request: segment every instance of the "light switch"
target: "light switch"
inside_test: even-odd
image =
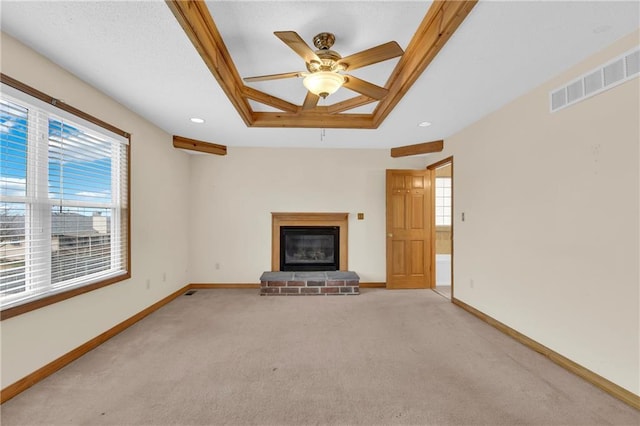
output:
[[[363,220],[364,218],[364,213],[357,213],[357,219],[359,220]]]

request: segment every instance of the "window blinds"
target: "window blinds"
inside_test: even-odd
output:
[[[128,140],[71,114],[17,91],[7,94],[9,88],[4,86],[0,100],[0,152],[1,158],[0,185],[0,301],[4,308],[16,305],[62,291],[94,283],[126,272],[128,261],[128,198]]]

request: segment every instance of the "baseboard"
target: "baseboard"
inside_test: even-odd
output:
[[[386,282],[360,282],[359,285],[360,288],[386,288]]]
[[[187,285],[152,305],[85,343],[39,369],[5,388],[0,391],[0,404],[12,398],[80,357],[126,329],[171,301],[181,295],[191,287]]]
[[[603,377],[569,359],[508,326],[465,303],[452,297],[452,303],[468,312],[533,350],[545,356],[558,365],[580,377],[618,399],[637,409],[640,409],[640,397]]]
[[[236,289],[240,288],[249,289],[259,289],[261,284],[253,283],[191,283],[189,286],[190,289]]]

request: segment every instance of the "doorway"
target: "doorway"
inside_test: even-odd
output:
[[[430,240],[432,233],[431,218],[432,194],[432,174],[430,170],[386,170],[386,230],[387,234],[386,243],[386,288],[391,289],[406,289],[433,288],[432,247]]]
[[[432,289],[448,299],[453,299],[453,177],[453,158],[450,157],[427,167],[431,172],[432,186],[433,187],[431,225],[432,245],[432,262],[434,266],[432,274]]]

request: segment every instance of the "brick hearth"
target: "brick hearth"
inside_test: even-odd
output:
[[[260,278],[261,286],[260,295],[359,295],[359,277],[355,272],[347,271],[328,271],[326,272],[264,272]]]

